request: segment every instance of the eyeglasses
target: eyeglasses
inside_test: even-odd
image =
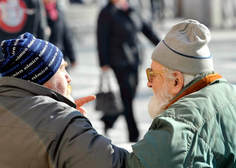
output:
[[[157,74],[160,74],[165,72],[161,70],[157,71],[152,71],[151,68],[147,68],[146,71],[147,78],[150,83],[152,83],[154,76],[155,78]]]

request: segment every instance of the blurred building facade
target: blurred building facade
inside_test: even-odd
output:
[[[160,25],[166,20],[174,18],[187,19],[195,19],[204,24],[210,28],[223,29],[236,29],[236,0],[199,0],[195,1],[189,0],[129,0],[131,6],[135,8],[140,11],[144,19],[148,21],[153,21],[154,19],[154,24]],[[106,4],[108,0],[83,0],[85,3],[71,3],[71,6],[69,0],[57,0],[62,4],[61,6],[66,9],[65,13],[67,18],[68,24],[71,28],[74,36],[78,45],[77,49],[81,48],[86,49],[86,44],[95,43],[93,38],[86,38],[89,36],[94,36],[96,24],[97,17],[98,13],[101,9]],[[152,1],[154,9],[152,11]],[[164,5],[161,3],[164,2]]]
[[[190,19],[195,19],[202,23],[211,28],[217,28],[221,29],[224,28],[231,29],[236,28],[236,0],[199,0],[195,1],[187,0],[149,0],[151,1],[145,0],[129,0],[131,5],[144,9],[142,10],[144,17],[148,18],[152,15],[157,19],[167,19],[173,17],[181,17],[185,19],[192,18]],[[155,12],[151,14],[151,12]]]
[[[195,19],[201,22],[207,26],[213,28],[236,28],[236,1],[234,0],[200,0],[196,1],[182,0],[178,0],[181,1],[181,10],[182,17]]]

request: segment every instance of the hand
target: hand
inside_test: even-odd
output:
[[[102,66],[101,68],[103,72],[107,72],[109,70],[110,66],[106,65]]]
[[[71,67],[73,68],[77,66],[76,61],[72,62],[71,63]]]
[[[96,99],[96,96],[92,95],[91,95],[89,96],[88,96],[75,100],[75,104],[77,105],[76,109],[80,111],[85,117],[87,116],[87,112],[85,108],[81,106],[83,106],[83,105]]]

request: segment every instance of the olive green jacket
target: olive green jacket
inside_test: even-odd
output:
[[[194,92],[183,97],[173,104],[157,117],[153,121],[149,129],[149,130],[141,141],[132,146],[133,150],[126,158],[126,168],[180,168],[184,167],[188,168],[195,167],[213,167],[217,168],[236,167],[236,87],[228,83],[225,79],[221,78],[216,80],[198,91]],[[186,89],[194,84],[202,78],[200,77],[183,89]]]
[[[110,140],[98,134],[91,124],[88,119],[75,109],[76,105],[65,97],[54,91],[42,86],[20,79],[8,77],[2,77],[0,80],[0,167],[3,168],[119,168],[123,166],[126,150],[117,147],[111,144]]]

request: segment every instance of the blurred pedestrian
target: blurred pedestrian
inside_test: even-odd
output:
[[[66,60],[68,60],[70,68],[71,67],[75,67],[76,65],[76,53],[74,48],[72,31],[69,28],[65,19],[64,11],[58,7],[58,5],[57,0],[43,0],[47,15],[47,19],[48,25],[50,28],[49,42],[50,42],[55,45],[63,52],[64,58]]]
[[[139,133],[133,112],[133,105],[132,105],[135,95],[138,83],[138,68],[142,60],[141,47],[138,37],[138,33],[141,32],[155,45],[159,43],[159,39],[156,34],[152,31],[151,26],[143,21],[140,15],[135,10],[131,8],[126,0],[110,0],[106,6],[101,10],[98,17],[97,26],[97,41],[99,60],[102,71],[105,72],[110,68],[113,70],[119,85],[121,98],[123,103],[124,109],[123,113],[125,117],[129,134],[129,141],[134,142],[138,141]],[[113,116],[111,117],[104,115],[101,120],[105,123],[105,131],[112,127],[118,116],[116,117]],[[110,125],[106,125],[109,121]]]
[[[152,15],[152,17],[155,21],[156,17],[160,20],[158,21],[162,21],[163,20],[165,16],[164,15],[165,4],[164,0],[150,0]]]
[[[21,34],[25,32],[29,32],[31,33],[36,37],[41,39],[48,40],[47,35],[46,37],[47,26],[45,9],[42,2],[39,0],[0,0],[0,14],[1,12],[0,19],[0,41],[7,39],[14,38],[16,38]],[[0,58],[2,58],[2,54],[0,52]]]
[[[9,167],[14,168],[18,167],[23,168],[37,167],[42,168],[113,168],[118,168],[123,167],[125,155],[127,151],[112,144],[110,140],[98,134],[89,121],[83,114],[86,114],[86,110],[81,106],[86,103],[95,99],[92,95],[74,101],[71,97],[71,91],[69,84],[72,80],[66,70],[67,62],[64,61],[62,52],[54,45],[46,41],[34,38],[31,33],[24,33],[16,39],[5,40],[1,44],[1,48],[4,55],[4,59],[0,60],[0,72],[3,76],[0,80],[0,161],[0,167],[5,168]]]
[[[221,2],[222,4],[222,14],[223,19],[222,26],[225,28],[236,28],[236,1],[234,0],[225,0]]]
[[[82,3],[83,5],[84,1],[82,0],[70,0],[70,3]]]

